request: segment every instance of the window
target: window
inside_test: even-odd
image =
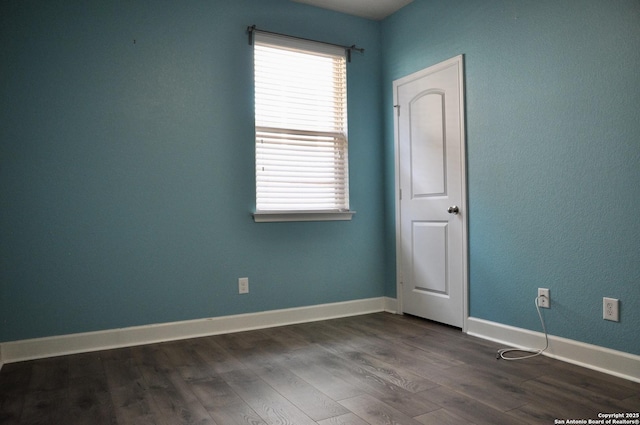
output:
[[[349,220],[352,214],[349,210],[346,69],[345,50],[340,47],[266,33],[257,33],[254,41],[256,177],[256,221]]]

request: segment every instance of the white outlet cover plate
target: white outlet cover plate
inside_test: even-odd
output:
[[[538,298],[538,306],[544,308],[550,308],[550,292],[548,288],[538,288],[538,297],[542,297],[542,296],[546,297],[546,300],[542,299],[543,298]]]
[[[618,299],[603,297],[603,319],[618,322],[619,320],[619,301]],[[611,307],[611,311],[608,311],[609,304]]]
[[[240,294],[245,294],[249,292],[249,279],[246,277],[242,278],[238,278],[238,290]]]

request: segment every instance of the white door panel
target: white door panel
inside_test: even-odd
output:
[[[409,106],[410,143],[408,155],[411,159],[411,168],[409,174],[411,178],[412,197],[440,195],[445,193],[446,178],[445,173],[446,169],[444,137],[443,114],[442,106],[444,98],[443,93],[427,93],[412,100]]]
[[[418,292],[431,292],[446,295],[448,294],[447,275],[447,252],[446,248],[447,240],[447,229],[448,223],[444,222],[426,222],[412,221],[411,272],[411,280],[414,285],[413,291]]]
[[[464,143],[463,64],[460,56],[394,82],[394,97],[396,108],[396,175],[399,198],[397,210],[398,270],[400,307],[401,311],[462,328],[466,314],[466,199]],[[455,206],[457,213],[448,209]]]

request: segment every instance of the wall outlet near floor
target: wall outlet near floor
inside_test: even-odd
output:
[[[239,294],[245,294],[249,293],[249,281],[248,277],[238,278],[238,290]]]
[[[603,319],[618,322],[619,320],[619,301],[618,299],[603,297]]]
[[[538,288],[538,299],[537,297],[538,306],[542,308],[550,308],[550,292],[548,288]]]

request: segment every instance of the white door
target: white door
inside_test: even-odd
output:
[[[398,197],[396,212],[397,227],[398,279],[398,293],[400,308],[402,312],[463,328],[467,314],[467,282],[466,199],[463,66],[461,55],[398,80],[394,81],[395,128],[396,134],[396,186]]]

